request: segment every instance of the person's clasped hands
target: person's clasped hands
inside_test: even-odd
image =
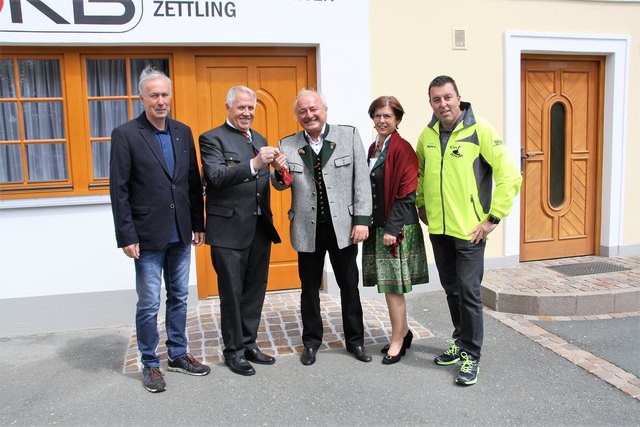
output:
[[[256,169],[260,169],[272,163],[274,160],[280,153],[278,148],[269,146],[265,146],[260,148],[260,149],[254,158],[255,161],[254,166]]]
[[[280,171],[283,169],[281,168],[287,168],[286,159],[286,157],[284,153],[278,151],[278,153],[274,159],[272,166],[273,166],[275,170]]]

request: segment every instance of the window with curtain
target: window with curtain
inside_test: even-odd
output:
[[[2,115],[0,121],[0,184],[15,183],[26,184],[52,182],[65,182],[69,181],[67,146],[65,127],[65,112],[61,68],[59,59],[0,59],[0,110]]]
[[[141,58],[124,57],[120,58],[86,58],[86,72],[87,92],[93,180],[108,180],[109,167],[110,137],[113,128],[139,115],[144,110],[138,98],[139,92],[138,86],[140,73],[147,66],[151,66],[169,76],[169,61],[165,58]]]
[[[0,199],[107,194],[109,179],[110,145],[111,132],[116,127],[140,115],[143,111],[139,98],[139,75],[145,67],[150,66],[170,76],[172,50],[135,48],[21,47],[3,46],[0,50]]]

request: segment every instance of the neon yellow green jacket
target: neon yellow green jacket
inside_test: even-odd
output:
[[[440,125],[435,116],[423,131],[417,143],[417,154],[419,162],[419,178],[416,200],[416,207],[425,207],[430,234],[443,234],[470,241],[468,233],[491,214],[498,218],[504,218],[510,211],[514,200],[520,188],[522,178],[502,139],[489,123],[473,114],[470,104],[462,102],[460,107],[466,111],[463,121],[458,124],[451,134],[443,156],[439,137]],[[492,196],[493,179],[495,182],[495,189]]]

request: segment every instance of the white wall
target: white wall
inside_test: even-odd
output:
[[[196,16],[195,6],[191,6],[191,17],[185,5],[180,17],[176,2],[145,0],[120,0],[135,5],[135,13],[131,21],[121,26],[67,25],[55,24],[25,0],[22,0],[23,25],[11,24],[8,1],[0,13],[0,45],[34,45],[89,46],[112,45],[145,46],[189,45],[224,46],[318,46],[318,81],[330,107],[329,122],[354,125],[362,132],[369,132],[370,126],[366,111],[370,101],[369,24],[368,0],[331,1],[277,0],[193,1],[200,5],[200,15],[205,14],[205,4],[222,3],[233,16]],[[88,0],[81,0],[84,4],[85,14],[122,15],[123,7],[119,4],[90,4]],[[55,4],[55,12],[71,23],[75,19],[71,2],[48,2],[49,6]],[[164,5],[158,14],[163,16],[155,16],[159,4]]]
[[[188,45],[316,46],[318,51],[318,83],[328,102],[330,123],[357,125],[362,135],[368,135],[370,127],[366,109],[370,101],[369,38],[368,0],[330,1],[272,0],[238,0],[222,4],[234,4],[234,16],[202,17],[188,16],[185,8],[181,17],[173,8],[173,16],[153,16],[158,3],[151,0],[129,0],[135,7],[135,17],[124,26],[103,26],[99,28],[104,33],[94,33],[96,26],[73,24],[72,2],[48,2],[70,25],[54,24],[26,1],[22,1],[23,26],[10,23],[9,3],[5,2],[0,14],[0,45],[98,46],[105,45],[153,46]],[[0,201],[0,299],[135,289],[133,264],[116,247],[108,196],[95,197],[7,200]],[[123,15],[122,5],[92,4],[85,0],[85,14]],[[192,264],[191,285],[195,285],[195,260]],[[199,5],[217,2],[198,0]]]
[[[0,299],[114,290],[135,289],[133,262],[116,247],[110,204],[96,204],[91,205],[4,209],[0,213],[0,233],[2,240],[0,259],[2,263],[2,285],[0,289]]]

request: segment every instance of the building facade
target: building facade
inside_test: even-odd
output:
[[[374,132],[366,111],[372,99],[382,94],[398,96],[407,111],[399,132],[413,144],[431,116],[427,98],[427,83],[438,74],[449,74],[457,80],[462,98],[499,130],[524,173],[523,190],[511,214],[493,234],[487,251],[488,265],[505,265],[535,259],[596,254],[608,256],[640,254],[640,231],[633,222],[640,200],[634,191],[640,172],[627,162],[640,156],[640,130],[629,123],[639,112],[640,68],[640,5],[637,1],[499,0],[479,3],[461,0],[451,10],[431,1],[403,0],[391,3],[380,0],[246,0],[224,1],[195,0],[43,1],[14,0],[0,3],[0,205],[1,267],[0,314],[3,334],[127,323],[133,318],[135,296],[133,265],[115,245],[108,190],[108,151],[111,128],[139,114],[136,78],[147,63],[166,71],[173,81],[172,117],[190,125],[195,136],[223,122],[225,91],[234,84],[247,84],[259,94],[255,126],[275,146],[280,138],[299,130],[291,109],[296,93],[305,86],[319,88],[327,98],[330,122],[357,126],[367,147]],[[298,288],[295,253],[286,242],[273,248],[269,290]],[[192,264],[192,296],[203,298],[217,294],[207,248],[197,249]],[[274,192],[273,206],[276,225],[283,236],[288,236],[289,193]],[[328,292],[336,291],[328,265],[326,285]]]

